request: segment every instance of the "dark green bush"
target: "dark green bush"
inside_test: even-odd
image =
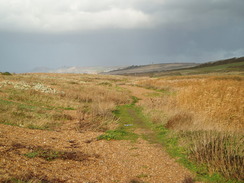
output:
[[[2,75],[13,75],[9,72],[1,72]]]

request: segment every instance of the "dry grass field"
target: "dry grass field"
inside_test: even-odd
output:
[[[168,77],[138,81],[136,84],[143,87],[155,89],[161,91],[162,95],[157,97],[148,97],[147,104],[149,109],[156,109],[151,111],[152,112],[160,110],[168,114],[169,119],[165,121],[167,127],[177,130],[209,130],[243,132],[244,128],[244,85],[244,76],[179,76],[177,77]]]
[[[29,128],[51,129],[58,125],[63,121],[76,120],[82,122],[84,120],[91,124],[98,129],[103,127],[104,123],[113,120],[111,113],[117,105],[127,104],[131,101],[128,95],[122,95],[122,91],[118,88],[115,87],[115,82],[123,82],[123,77],[118,78],[106,76],[106,78],[101,76],[78,75],[66,74],[62,75],[52,74],[21,74],[23,75],[3,76],[0,79],[0,96],[1,114],[0,119],[1,123],[9,124]]]
[[[244,149],[243,142],[244,122],[244,76],[229,75],[215,76],[197,75],[199,76],[177,76],[138,81],[136,84],[139,86],[153,89],[158,92],[148,97],[142,104],[146,112],[154,122],[164,124],[165,127],[172,130],[179,138],[180,145],[188,149],[189,158],[206,165],[210,173],[219,172],[227,178],[236,178],[243,181]]]
[[[123,183],[162,182],[187,182],[202,181],[223,182],[229,180],[229,182],[240,182],[244,179],[243,174],[244,153],[243,146],[244,118],[244,77],[240,75],[214,75],[170,76],[158,78],[93,75],[81,74],[15,74],[13,75],[0,75],[0,182],[7,182],[119,182]],[[190,167],[188,161],[203,167],[204,171]],[[181,163],[190,169],[191,173],[176,162],[182,157],[185,163]],[[182,154],[174,159],[166,153],[167,149],[173,154]]]

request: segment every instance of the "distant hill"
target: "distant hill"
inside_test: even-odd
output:
[[[139,75],[148,73],[152,73],[173,70],[173,69],[188,68],[193,67],[198,65],[200,64],[192,63],[164,63],[160,64],[156,64],[142,65],[136,66],[138,65],[134,65],[124,68],[107,72],[102,73],[104,74],[117,75],[134,75],[139,74]]]
[[[202,74],[214,72],[244,72],[244,57],[240,57],[238,58],[231,58],[223,60],[214,61],[202,63],[203,64],[197,63],[163,63],[159,64],[139,65],[134,65],[127,67],[123,66],[97,67],[63,67],[56,69],[52,69],[44,67],[36,68],[29,72],[36,73],[80,73],[95,74],[118,75],[126,75],[149,76],[153,76],[176,75]]]
[[[215,66],[221,65],[230,64],[241,62],[244,62],[244,57],[241,57],[237,58],[236,57],[232,58],[223,60],[208,62],[201,64],[195,67],[196,68],[210,67]]]
[[[204,74],[216,72],[244,72],[244,57],[238,57],[240,58],[233,57],[235,58],[230,58],[228,59],[215,61],[207,62],[199,64],[195,63],[171,63],[159,64],[141,65],[137,66],[133,65],[128,67],[103,73],[103,74],[120,75],[127,75],[148,76],[153,76],[176,75],[181,75],[200,74]]]
[[[223,60],[213,61],[200,64],[194,67],[189,68],[177,69],[172,70],[164,72],[154,73],[153,72],[153,76],[175,75],[186,75],[199,74],[218,73],[228,73],[232,72],[237,74],[244,73],[244,57],[241,57],[237,58],[231,58]]]
[[[80,73],[93,74],[97,74],[103,72],[109,72],[109,71],[121,68],[123,67],[117,66],[113,66],[105,67],[107,66],[101,67],[78,67],[75,66],[71,67],[62,67],[57,69],[53,69],[42,67],[36,68],[29,72],[34,73]]]

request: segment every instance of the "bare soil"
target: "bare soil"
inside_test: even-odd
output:
[[[144,182],[157,183],[174,183],[187,182],[192,176],[190,172],[181,166],[164,151],[160,145],[156,144],[151,144],[141,138],[135,142],[122,140],[118,141],[113,140],[109,141],[103,140],[97,140],[97,138],[103,132],[96,132],[91,129],[83,131],[75,130],[79,124],[74,120],[72,123],[64,124],[59,130],[55,131],[35,130],[0,124],[0,182],[14,182],[13,178],[24,181],[59,182],[104,183],[111,183],[115,182],[126,183],[140,183]],[[136,87],[132,87],[126,86],[127,89],[131,90],[131,94],[143,100],[144,93],[150,92],[148,90]],[[26,155],[34,152],[41,152],[43,153],[31,158]],[[144,133],[142,129],[139,133]]]

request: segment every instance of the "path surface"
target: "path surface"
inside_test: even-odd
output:
[[[144,182],[157,183],[180,183],[184,181],[185,177],[191,176],[189,171],[184,168],[177,163],[167,153],[163,151],[161,146],[157,144],[151,144],[144,140],[140,139],[136,142],[126,141],[125,140],[117,141],[96,140],[96,137],[102,134],[97,132],[85,132],[81,133],[75,130],[62,128],[58,131],[50,131],[26,129],[22,128],[4,125],[0,124],[0,182],[15,178],[25,180],[42,180],[48,182],[65,182],[98,183],[111,183],[115,182],[124,183],[140,183]],[[48,161],[40,157],[30,158],[23,156],[37,148],[46,149],[63,152],[72,155],[65,158],[67,159],[57,158],[52,161]],[[143,99],[145,96],[144,94],[150,91],[142,88],[127,86],[123,86],[131,91],[133,96]]]
[[[140,101],[144,101],[142,100],[146,99],[146,95],[150,93],[155,93],[155,91],[154,91],[140,87],[133,86],[127,85],[123,85],[122,87],[130,91],[132,96],[134,96],[140,99],[138,103],[140,104]]]

